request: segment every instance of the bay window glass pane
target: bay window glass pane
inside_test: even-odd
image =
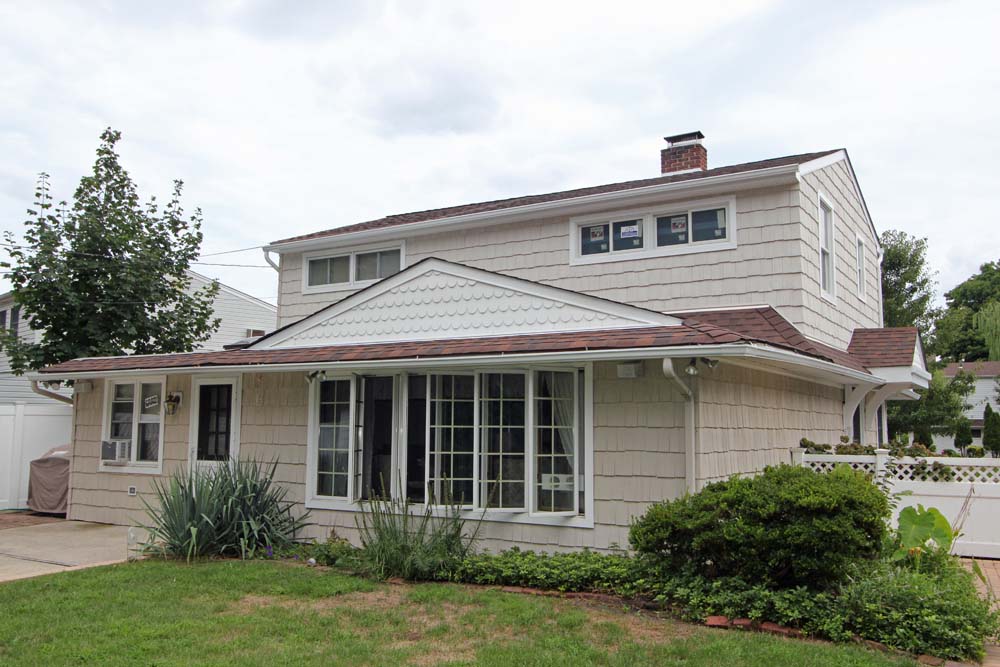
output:
[[[350,439],[350,379],[324,381],[320,383],[320,393],[318,425],[317,495],[346,497],[349,474]]]
[[[582,256],[605,253],[609,252],[609,224],[602,224],[600,225],[585,226],[580,228],[581,238],[580,253]]]
[[[657,217],[656,221],[657,237],[657,246],[663,246],[678,245],[688,243],[688,217],[686,213],[681,214]]]
[[[576,418],[575,373],[569,372],[538,371],[536,375],[536,454],[536,510],[540,512],[571,512],[575,510],[576,478],[575,464],[576,456]]]
[[[470,376],[435,375],[430,377],[431,394],[430,399],[430,473],[428,481],[430,494],[434,502],[464,505],[471,505],[473,500],[474,427],[474,409],[475,391],[474,378]]]
[[[693,241],[720,240],[726,238],[727,231],[726,218],[726,209],[721,208],[717,209],[700,211],[694,211],[691,216],[692,230],[692,235]]]
[[[617,222],[613,223],[613,250],[626,250],[639,249],[643,247],[643,221],[639,219],[634,220]]]
[[[485,507],[518,509],[525,506],[525,375],[517,373],[491,373],[481,375],[481,385],[484,389],[480,403],[481,441],[480,472],[480,504]]]

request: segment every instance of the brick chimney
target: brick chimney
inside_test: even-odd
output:
[[[669,146],[661,151],[661,173],[666,174],[707,170],[707,152],[702,143],[704,136],[700,130],[686,133],[664,137]]]

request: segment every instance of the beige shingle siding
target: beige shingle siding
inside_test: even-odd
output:
[[[775,374],[722,364],[713,370],[703,369],[695,381],[698,400],[700,455],[698,473],[699,486],[727,478],[734,474],[747,474],[761,471],[766,466],[790,462],[790,452],[803,436],[817,442],[836,443],[843,432],[842,402],[844,390]]]
[[[878,243],[865,217],[861,199],[855,188],[846,163],[842,161],[806,175],[801,182],[801,214],[803,241],[804,280],[802,320],[794,322],[806,335],[844,349],[849,342],[853,328],[880,327],[880,269],[877,255]],[[818,204],[819,191],[832,203],[835,211],[835,271],[836,283],[835,304],[821,298],[819,282],[819,237]],[[866,296],[864,302],[859,298],[856,274],[856,242],[859,234],[865,242]]]
[[[569,217],[563,217],[413,237],[406,240],[406,262],[408,266],[424,258],[435,257],[661,311],[767,303],[780,307],[791,316],[801,305],[800,287],[802,270],[798,194],[791,188],[747,192],[736,197],[738,248],[656,258],[571,266],[569,262]],[[282,326],[347,296],[351,292],[333,292],[303,295],[301,288],[302,254],[283,254],[280,283],[279,318]]]

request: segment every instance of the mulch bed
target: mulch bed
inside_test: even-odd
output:
[[[42,514],[29,511],[11,511],[9,512],[0,512],[0,530],[13,528],[17,528],[56,522],[65,520],[64,516],[60,515]]]

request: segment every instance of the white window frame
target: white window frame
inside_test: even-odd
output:
[[[483,517],[488,521],[588,528],[594,527],[593,380],[593,364],[567,366],[539,365],[482,369],[461,368],[423,369],[408,373],[430,377],[436,375],[470,375],[474,377],[475,387],[474,417],[473,504],[462,507],[463,518],[474,520]],[[525,508],[482,508],[479,496],[481,423],[480,411],[481,377],[485,373],[522,373],[526,375],[525,454]],[[576,509],[572,512],[536,512],[535,477],[536,438],[534,382],[536,371],[557,371],[578,373],[583,370],[583,380],[575,379],[576,400],[583,404],[583,414],[576,416],[576,463],[577,487],[574,494]],[[318,462],[319,381],[312,381],[309,392],[305,507],[312,509],[360,512],[364,506],[355,487],[355,456],[350,456],[348,494],[346,498],[316,495],[316,477]],[[358,439],[357,400],[360,378],[352,375],[330,375],[327,380],[351,380],[350,447],[353,454]],[[429,475],[431,438],[429,413],[426,418],[424,485],[426,503]],[[405,480],[405,457],[401,451],[396,452],[396,472]],[[394,431],[397,441],[405,431],[405,417],[401,415]],[[581,461],[583,465],[583,506],[579,506]],[[448,509],[440,505],[433,508],[434,514],[444,514]],[[396,392],[396,402],[405,399],[406,391]],[[411,503],[412,507],[421,511],[425,505],[421,503]],[[426,404],[430,410],[430,387],[428,383]],[[408,371],[400,370],[400,377],[406,378]],[[395,375],[393,371],[387,371],[379,375]],[[394,494],[403,492],[394,485]],[[397,406],[394,411],[404,414]],[[402,448],[394,444],[394,451]]]
[[[376,244],[339,249],[329,249],[305,253],[302,254],[301,279],[301,293],[306,294],[347,291],[354,291],[378,283],[381,279],[359,281],[355,279],[357,263],[356,256],[373,252],[398,250],[400,254],[400,272],[406,268],[405,240],[390,243]],[[309,262],[313,260],[327,259],[345,256],[349,258],[348,277],[348,282],[315,285],[309,285]]]
[[[867,301],[866,268],[866,253],[867,245],[865,239],[860,234],[856,234],[856,259],[857,289],[857,295],[862,302]]]
[[[166,444],[164,440],[165,426],[165,408],[167,387],[166,376],[145,376],[119,380],[107,379],[104,383],[104,398],[102,428],[102,441],[110,441],[111,416],[114,387],[118,385],[134,385],[133,400],[132,441],[130,461],[127,465],[107,465],[103,460],[99,460],[99,471],[108,473],[141,474],[158,475],[162,473],[162,466]],[[158,460],[145,462],[136,460],[139,448],[138,436],[141,408],[141,384],[159,383],[161,387],[161,396],[159,414],[159,435]]]
[[[831,302],[835,302],[836,298],[837,271],[836,266],[836,247],[837,243],[836,228],[836,211],[832,201],[820,192],[817,199],[818,245],[817,244],[820,294],[823,298]],[[830,281],[830,288],[828,291],[823,285],[823,278],[824,266],[823,257],[825,236],[824,231],[824,208],[830,211],[830,246],[827,250],[830,257]]]
[[[569,221],[569,241],[570,265],[581,265],[634,260],[735,249],[737,245],[737,230],[735,197],[717,198],[686,201],[634,209],[571,217]],[[691,218],[694,212],[720,208],[725,210],[726,220],[726,239],[693,241]],[[684,244],[657,246],[656,219],[661,216],[686,214],[688,218],[688,242]],[[641,221],[644,246],[638,249],[613,250],[613,223],[637,219]],[[582,255],[580,228],[608,224],[608,252],[589,255]]]
[[[232,389],[231,401],[229,457],[232,462],[239,459],[242,392],[242,375],[199,376],[194,374],[192,381],[190,402],[189,435],[189,466],[192,470],[199,462],[197,458],[200,412],[200,386],[205,385],[230,385]],[[204,461],[200,464],[210,464],[219,462]]]

